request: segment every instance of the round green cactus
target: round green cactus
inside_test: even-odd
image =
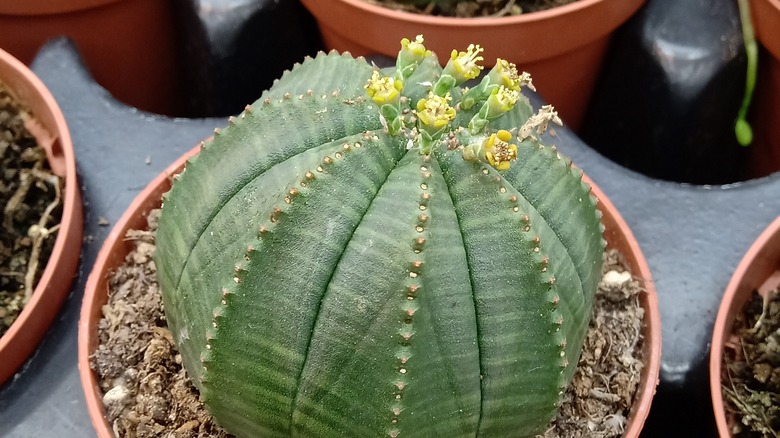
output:
[[[538,137],[557,115],[549,106],[534,114],[519,88],[531,85],[530,77],[501,59],[471,90],[460,86],[480,74],[480,46],[453,53],[444,69],[420,38],[403,41],[396,66],[382,70],[348,54],[321,54],[288,71],[259,101],[234,118],[188,164],[164,199],[155,258],[167,318],[186,368],[217,421],[230,433],[243,437],[274,436],[529,436],[541,431],[553,417],[576,364],[591,313],[592,299],[601,269],[603,242],[596,202],[577,170],[553,148],[540,145]]]

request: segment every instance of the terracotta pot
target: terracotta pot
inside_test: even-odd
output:
[[[0,0],[0,46],[29,65],[45,41],[58,36],[66,36],[74,41],[96,81],[121,101],[144,110],[158,113],[171,114],[177,110],[176,41],[172,0]]]
[[[52,253],[31,298],[17,319],[0,339],[0,385],[13,375],[35,349],[51,324],[68,294],[79,263],[83,228],[83,212],[77,178],[73,145],[65,120],[55,100],[37,76],[22,63],[4,51],[0,49],[0,79],[16,98],[28,108],[32,116],[25,124],[28,129],[36,138],[38,144],[45,148],[50,166],[54,174],[64,178],[64,188],[62,192],[62,216]]]
[[[400,48],[400,39],[424,34],[426,47],[439,54],[449,54],[454,47],[463,50],[471,43],[479,44],[487,49],[484,54],[485,63],[494,63],[497,56],[518,64],[518,68],[531,73],[536,87],[545,100],[555,106],[568,126],[575,131],[579,130],[613,31],[638,10],[644,0],[584,0],[547,10],[510,17],[490,18],[456,18],[432,16],[399,11],[368,3],[364,0],[301,0],[317,19],[326,47],[341,51],[348,51],[355,55],[379,54],[395,58]]]
[[[721,437],[732,437],[730,424],[732,420],[726,413],[721,386],[722,366],[722,359],[726,350],[739,348],[738,339],[733,334],[733,325],[736,315],[740,312],[755,290],[764,295],[780,286],[780,215],[762,233],[748,250],[736,269],[727,287],[718,311],[713,331],[710,356],[710,390],[717,427]]]
[[[780,171],[780,136],[777,131],[780,126],[780,31],[780,0],[751,0],[751,13],[757,38],[762,46],[759,56],[759,72],[754,95],[754,106],[751,111],[754,133],[754,143],[749,147],[757,149],[751,154],[752,170],[752,176],[764,176],[774,172]]]
[[[197,146],[180,158],[155,179],[138,195],[110,233],[100,251],[86,285],[79,325],[79,344],[78,357],[79,371],[90,416],[100,438],[110,438],[114,436],[105,414],[100,386],[89,365],[89,357],[98,347],[98,324],[102,316],[102,306],[108,302],[108,283],[113,272],[124,263],[125,257],[134,247],[134,243],[123,239],[128,229],[146,229],[146,217],[151,210],[160,207],[162,195],[170,189],[172,177],[183,168],[186,160],[198,152]],[[630,229],[612,204],[595,184],[584,175],[584,180],[593,187],[593,193],[600,201],[598,205],[603,214],[602,221],[606,228],[605,235],[609,247],[618,249],[623,255],[634,276],[640,280],[645,291],[639,299],[645,311],[644,320],[644,353],[646,362],[642,374],[642,380],[626,428],[625,437],[638,437],[649,412],[660,369],[661,330],[657,296],[646,261]]]

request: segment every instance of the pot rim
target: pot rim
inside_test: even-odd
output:
[[[759,289],[769,279],[775,278],[780,272],[780,214],[774,221],[769,224],[752,244],[738,265],[727,286],[717,313],[712,335],[709,368],[710,374],[709,379],[712,404],[717,427],[721,437],[732,437],[725,410],[721,385],[722,359],[725,350],[724,346],[731,336],[733,323],[736,315],[741,309],[753,290]],[[774,281],[780,281],[779,277]]]
[[[23,0],[19,1],[14,0],[10,1],[0,2],[0,15],[23,16],[52,15],[82,11],[104,6],[123,0]]]
[[[39,78],[20,61],[0,48],[0,78],[15,97],[26,105],[39,123],[29,127],[39,144],[45,148],[52,171],[59,176],[64,177],[64,187],[62,191],[62,215],[54,246],[48,262],[45,266],[31,298],[17,318],[0,340],[0,384],[13,375],[35,349],[46,332],[69,293],[80,259],[83,228],[83,214],[75,163],[75,155],[71,138],[65,119],[55,99]]]
[[[432,24],[444,27],[461,28],[470,28],[487,26],[491,27],[521,24],[552,19],[592,7],[596,4],[608,2],[613,0],[581,0],[544,10],[510,16],[496,17],[451,17],[427,15],[393,9],[361,0],[337,0],[354,8],[370,12],[376,15],[427,25]]]
[[[124,236],[128,229],[145,222],[146,215],[169,189],[173,176],[179,172],[188,160],[201,150],[197,146],[184,154],[154,179],[136,197],[108,235],[100,251],[87,281],[80,315],[78,339],[78,363],[81,382],[86,398],[89,414],[99,437],[104,438],[114,438],[113,433],[105,415],[101,391],[96,377],[89,365],[89,357],[97,345],[96,331],[101,315],[101,307],[107,300],[107,278],[113,262],[124,260],[128,246],[124,240]],[[612,203],[592,180],[583,173],[583,181],[592,187],[591,193],[598,199],[598,207],[608,223],[605,237],[610,244],[610,239],[625,239],[621,243],[630,249],[630,254],[623,254],[635,277],[641,280],[644,291],[639,298],[645,311],[643,322],[645,338],[645,366],[642,372],[642,380],[633,404],[624,438],[638,437],[649,412],[660,372],[661,324],[657,295],[647,262],[630,228]],[[150,197],[156,197],[153,202]]]
[[[470,42],[482,44],[487,52],[502,52],[511,40],[512,51],[528,62],[551,58],[574,50],[606,37],[640,8],[645,0],[581,0],[546,10],[506,17],[480,17],[466,18],[435,16],[397,10],[360,0],[334,0],[327,2],[320,0],[300,0],[304,5],[320,22],[343,38],[355,40],[358,45],[369,47],[378,53],[393,57],[400,47],[400,37],[412,38],[417,34],[421,33],[428,37],[445,34],[447,47],[466,45]],[[535,37],[552,26],[560,30],[542,42]],[[576,31],[571,24],[574,20],[594,24],[581,26],[587,28],[587,32]],[[341,26],[361,35],[359,38],[348,38],[339,30]],[[491,47],[483,41],[491,38],[503,42],[500,50]],[[375,26],[383,28],[382,32],[369,31]],[[376,23],[370,26],[364,23],[373,19]],[[450,51],[433,50],[444,55]],[[361,17],[357,21],[354,16]]]

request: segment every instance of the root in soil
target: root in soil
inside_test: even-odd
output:
[[[135,249],[126,257],[125,264],[115,272],[109,284],[109,302],[103,309],[104,316],[99,325],[99,346],[91,358],[91,366],[98,376],[109,423],[118,437],[208,438],[213,437],[226,438],[230,436],[216,426],[187,375],[166,324],[151,254],[154,250],[154,233],[159,210],[150,213],[148,231],[131,230],[126,238],[135,242]],[[621,436],[637,391],[643,364],[642,352],[643,340],[641,333],[643,311],[638,298],[641,289],[625,268],[618,253],[610,250],[605,255],[605,270],[595,301],[594,314],[575,376],[556,419],[549,430],[541,437],[593,437],[600,438]]]
[[[4,85],[0,83],[0,165],[0,208],[4,212],[0,228],[0,336],[5,333],[18,316],[30,298],[52,251],[61,216],[61,198],[62,179],[50,172],[45,152],[24,125],[25,110],[10,94]]]

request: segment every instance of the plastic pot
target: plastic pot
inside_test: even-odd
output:
[[[28,65],[42,45],[49,39],[65,35],[74,41],[92,74],[98,82],[118,99],[133,106],[156,113],[174,114],[178,107],[176,35],[173,0],[0,0],[0,46]]]
[[[37,141],[46,151],[48,161],[53,173],[65,179],[62,194],[62,215],[53,250],[30,300],[10,328],[0,339],[0,385],[12,376],[33,352],[53,321],[70,291],[70,287],[79,263],[83,228],[83,211],[77,178],[73,145],[65,120],[55,100],[37,76],[21,62],[6,52],[0,49],[0,80],[17,100],[25,105],[30,115],[25,124]]]
[[[170,189],[172,177],[183,169],[186,160],[197,153],[200,148],[194,148],[170,166],[156,178],[138,195],[110,233],[99,253],[92,271],[88,279],[79,322],[79,345],[78,358],[80,378],[86,396],[88,411],[100,438],[109,438],[114,436],[105,414],[100,386],[89,364],[89,358],[98,346],[98,324],[102,316],[102,306],[108,302],[108,283],[113,272],[124,263],[125,257],[134,248],[134,243],[123,239],[129,229],[146,229],[146,217],[151,210],[160,207],[162,195]],[[641,282],[645,292],[641,294],[640,301],[645,310],[643,327],[645,366],[642,372],[642,381],[639,387],[626,429],[625,437],[638,437],[648,414],[657,383],[660,365],[661,332],[657,296],[646,261],[631,231],[615,208],[597,186],[584,175],[583,179],[593,187],[592,193],[600,200],[598,206],[603,214],[602,221],[606,228],[605,235],[609,247],[618,249],[624,256],[631,271]]]
[[[748,147],[757,149],[751,155],[751,170],[754,175],[763,176],[780,170],[780,137],[777,132],[780,121],[780,31],[780,0],[751,0],[751,13],[757,38],[762,46],[759,56],[759,71],[754,98],[754,106],[751,110],[751,114],[754,121],[754,143]]]
[[[732,437],[730,425],[733,418],[726,412],[723,396],[721,379],[723,371],[722,360],[726,350],[739,348],[739,341],[733,333],[733,324],[736,316],[742,309],[755,290],[764,295],[780,286],[780,215],[761,234],[749,249],[737,267],[726,289],[718,311],[713,331],[710,356],[710,389],[716,424],[721,437]]]
[[[368,3],[363,0],[301,0],[318,21],[325,45],[339,51],[350,51],[354,56],[379,54],[395,58],[400,48],[400,39],[424,34],[426,47],[439,54],[448,54],[453,47],[464,49],[471,43],[478,44],[486,48],[484,55],[485,63],[493,63],[498,56],[515,63],[519,69],[532,73],[536,87],[545,100],[556,107],[566,124],[575,131],[579,129],[613,32],[641,7],[643,0],[582,0],[548,10],[508,17],[486,18],[457,18],[434,16],[399,11]]]

